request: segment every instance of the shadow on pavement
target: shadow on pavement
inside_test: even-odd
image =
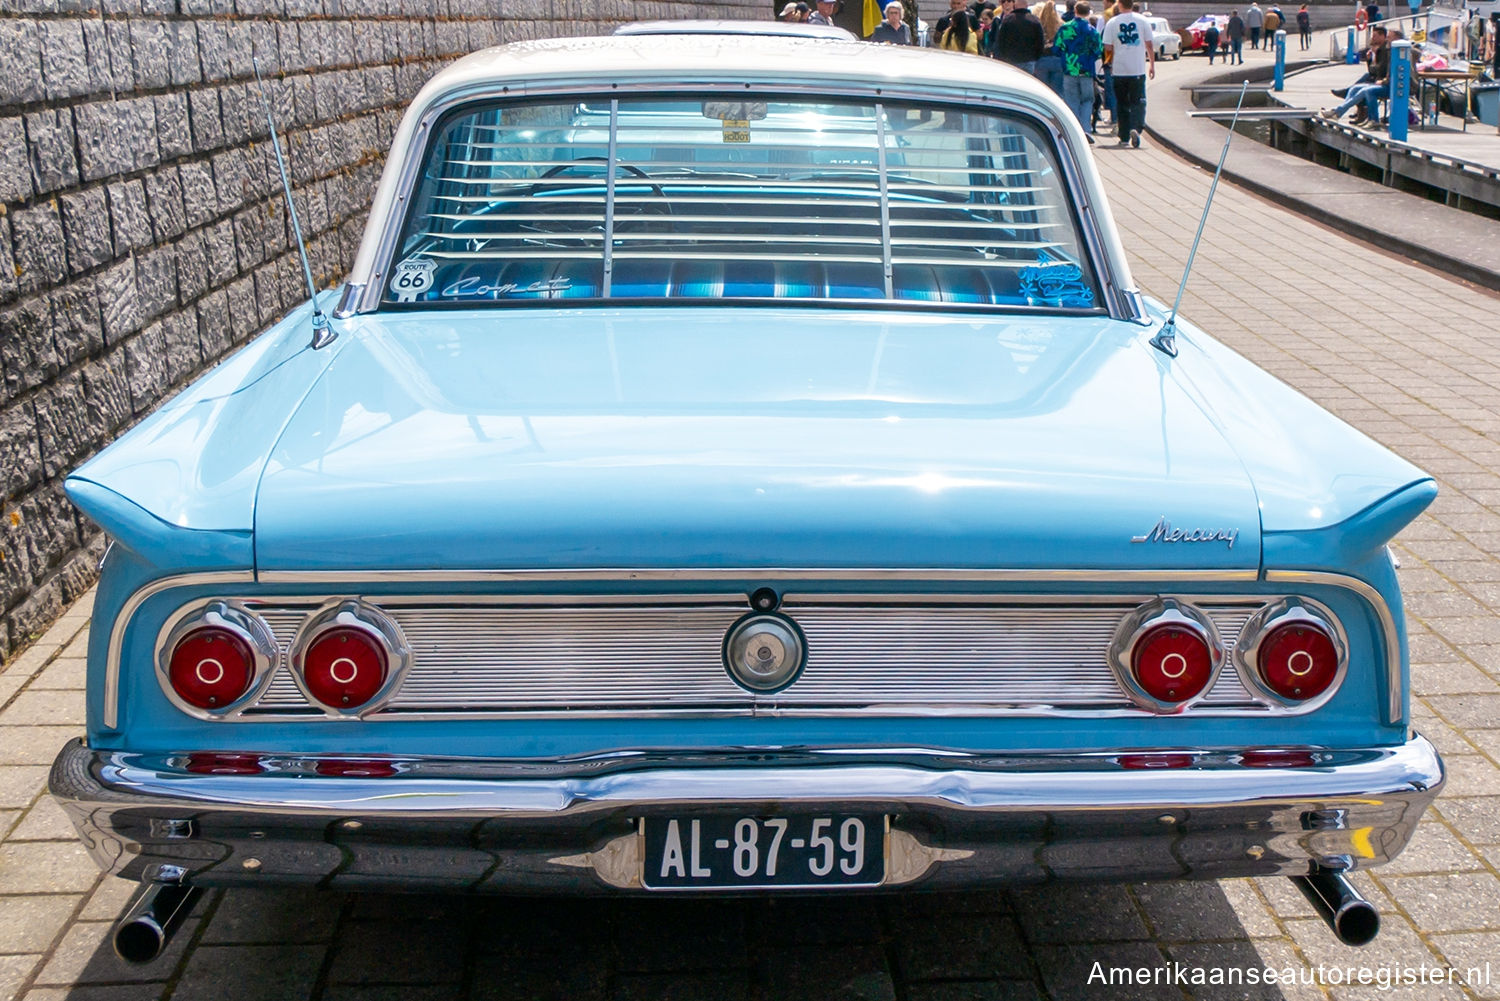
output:
[[[1127,985],[1100,982],[1110,969],[1167,970],[1173,965],[1259,970],[1264,964],[1218,882],[1115,885],[1056,884],[1004,891],[847,897],[576,899],[335,893],[309,890],[237,890],[208,892],[163,957],[146,966],[126,966],[111,951],[105,922],[93,926],[93,951],[77,957],[68,1001],[170,999],[174,1001],[438,999],[636,999],[913,1001],[1070,998],[1284,997],[1276,986],[1186,988],[1167,982]],[[68,973],[64,948],[48,968]]]

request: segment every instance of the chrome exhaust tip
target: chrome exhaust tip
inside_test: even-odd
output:
[[[1374,906],[1357,891],[1343,872],[1324,868],[1315,864],[1309,875],[1290,877],[1342,944],[1362,947],[1377,938],[1380,927],[1380,917]]]
[[[156,959],[165,951],[173,936],[192,909],[201,892],[199,888],[180,883],[151,882],[142,885],[124,914],[116,925],[113,937],[113,949],[125,963],[146,964]]]

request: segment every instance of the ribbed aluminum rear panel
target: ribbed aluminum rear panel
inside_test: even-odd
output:
[[[729,680],[720,654],[726,632],[746,611],[745,606],[443,607],[386,607],[412,647],[412,666],[401,688],[379,714],[420,712],[655,711],[745,711],[886,709],[897,714],[947,706],[968,710],[1029,708],[1126,709],[1132,706],[1107,667],[1106,651],[1119,621],[1135,604],[947,606],[840,604],[785,606],[807,636],[806,670],[792,686],[772,695],[753,695]],[[309,708],[284,664],[287,650],[306,609],[260,609],[281,643],[283,664],[255,712],[289,712]],[[1227,604],[1202,606],[1231,648],[1255,606]],[[1259,708],[1228,667],[1204,703],[1219,708]]]

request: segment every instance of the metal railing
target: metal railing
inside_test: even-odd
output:
[[[1372,28],[1378,25],[1389,30],[1399,30],[1409,39],[1415,41],[1432,41],[1458,53],[1466,52],[1466,42],[1462,35],[1464,24],[1460,15],[1441,10],[1429,9],[1413,14],[1387,18],[1361,27],[1354,25],[1334,29],[1329,35],[1329,59],[1333,62],[1346,62],[1351,30],[1354,50],[1358,53],[1369,45]]]

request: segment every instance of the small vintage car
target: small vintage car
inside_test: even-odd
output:
[[[146,885],[117,938],[124,955],[152,956],[195,888],[275,885],[551,893],[715,893],[971,887],[1033,881],[1295,876],[1348,942],[1373,936],[1377,919],[1343,874],[1396,856],[1443,781],[1439,756],[1410,726],[1402,607],[1388,541],[1434,498],[1431,479],[1192,326],[1137,291],[1086,138],[1064,104],[1031,77],[992,60],[831,40],[699,34],[575,38],[510,45],[466,57],[428,82],[399,126],[348,284],[317,299],[326,327],[304,306],[220,365],[69,477],[68,496],[109,534],[90,636],[87,737],[63,748],[50,780],[101,867]]]

